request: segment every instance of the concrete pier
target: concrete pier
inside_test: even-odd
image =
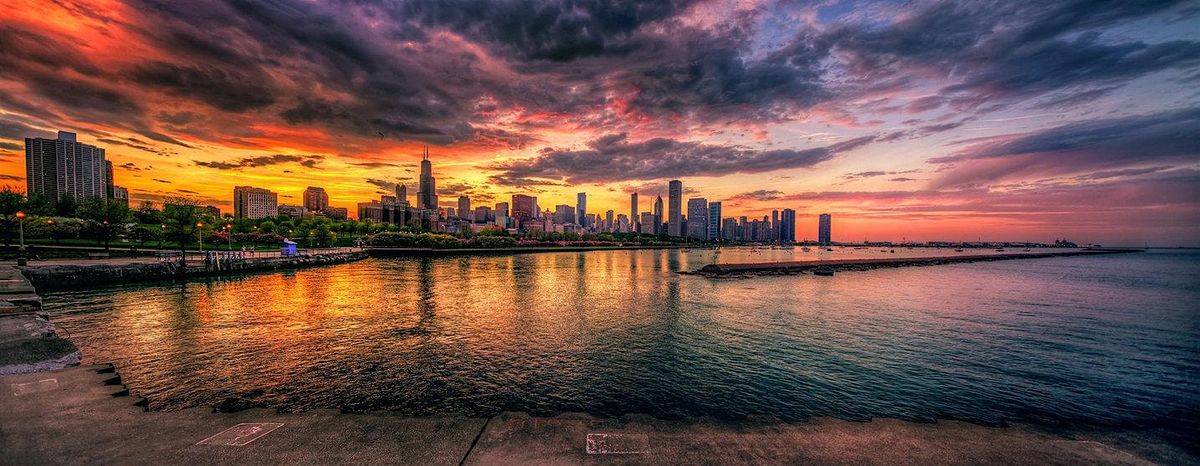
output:
[[[686,273],[716,278],[738,277],[758,275],[786,275],[812,273],[819,275],[830,275],[834,272],[843,271],[857,271],[881,268],[920,266],[1005,260],[1116,254],[1142,252],[1134,249],[1084,249],[1073,251],[1007,253],[1003,254],[970,254],[954,256],[903,258],[848,259],[780,262],[709,264],[695,271]]]

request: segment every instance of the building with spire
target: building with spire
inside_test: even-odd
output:
[[[663,233],[662,229],[663,217],[663,201],[661,196],[657,196],[653,206],[653,212],[655,224],[653,232],[655,235],[659,235]]]
[[[417,208],[423,209],[438,210],[438,198],[436,192],[436,181],[432,174],[431,163],[429,159],[429,155],[428,146],[425,146],[420,167],[418,202]]]

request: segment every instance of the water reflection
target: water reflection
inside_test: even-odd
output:
[[[828,277],[765,277],[749,280],[711,280],[674,272],[756,254],[732,249],[618,251],[445,258],[373,259],[350,264],[171,285],[139,285],[50,295],[45,304],[83,349],[87,360],[116,362],[129,386],[159,409],[214,405],[233,395],[283,409],[395,410],[411,414],[454,412],[483,415],[509,409],[547,415],[562,411],[586,411],[607,416],[639,411],[659,416],[775,414],[790,420],[815,415],[925,419],[948,415],[984,421],[1049,418],[1094,422],[1170,422],[1200,404],[1198,332],[1200,265],[1195,256],[1149,255],[1068,258],[881,270]]]

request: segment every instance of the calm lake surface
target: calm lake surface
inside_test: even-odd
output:
[[[232,396],[283,409],[393,410],[416,415],[443,412],[489,415],[508,409],[546,415],[573,410],[608,416],[642,412],[664,418],[705,415],[726,418],[768,413],[792,421],[823,414],[852,420],[883,416],[926,421],[945,415],[988,423],[1005,420],[1167,428],[1185,435],[1195,433],[1200,401],[1200,253],[1183,251],[1008,261],[840,273],[835,277],[787,276],[719,281],[674,273],[718,261],[779,260],[800,251],[725,250],[715,256],[713,251],[646,250],[415,259],[373,259],[342,265],[179,284],[136,285],[50,294],[45,307],[81,348],[87,362],[114,362],[133,393],[149,398],[155,410],[215,405]],[[835,251],[837,257],[856,258],[882,254],[878,249]]]

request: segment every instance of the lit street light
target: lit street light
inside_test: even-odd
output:
[[[20,266],[26,265],[24,237],[23,232],[23,225],[26,214],[22,211],[18,211],[15,215],[19,223],[19,252],[17,260],[17,265]]]
[[[202,230],[204,225],[201,221],[196,224],[199,243],[199,252],[203,255],[203,241]]]

